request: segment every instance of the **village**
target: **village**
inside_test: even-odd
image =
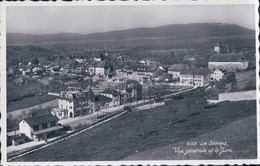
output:
[[[113,54],[109,54],[105,49],[99,55],[95,55],[90,58],[85,58],[81,55],[59,55],[55,61],[49,60],[43,63],[36,58],[26,65],[18,63],[7,69],[7,73],[11,80],[12,84],[18,87],[35,81],[39,82],[39,89],[42,89],[35,94],[39,96],[44,95],[53,97],[54,105],[50,105],[42,106],[24,111],[13,111],[13,113],[8,111],[10,115],[8,123],[11,123],[12,119],[16,119],[8,130],[7,137],[8,147],[9,153],[11,153],[41,144],[43,144],[77,130],[78,128],[83,127],[104,119],[108,116],[113,116],[122,112],[148,106],[148,108],[153,107],[166,101],[172,99],[179,94],[201,88],[208,92],[215,88],[222,89],[218,92],[208,93],[206,97],[209,104],[225,101],[255,100],[255,88],[253,84],[248,88],[248,84],[242,83],[242,87],[238,86],[237,74],[254,70],[250,68],[249,62],[244,56],[242,51],[233,49],[227,43],[223,46],[219,41],[212,48],[214,54],[209,57],[207,66],[195,67],[186,63],[182,63],[169,65],[162,65],[157,61],[146,59],[138,61],[130,59],[123,55]],[[233,93],[248,93],[245,98],[228,97]],[[190,56],[185,59],[189,61],[194,61],[196,57]],[[47,88],[49,84],[52,84],[53,89]]]

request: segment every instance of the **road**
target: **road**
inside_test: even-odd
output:
[[[120,105],[116,107],[112,107],[100,110],[98,112],[88,115],[82,116],[78,116],[74,118],[70,118],[61,120],[58,122],[63,125],[68,125],[72,127],[72,128],[76,127],[80,125],[85,125],[94,123],[97,119],[97,116],[100,116],[109,114],[117,112],[122,110],[124,106],[129,106],[127,105],[135,106],[135,105],[144,103],[149,101],[151,100],[141,100],[141,101],[129,103],[124,105]]]

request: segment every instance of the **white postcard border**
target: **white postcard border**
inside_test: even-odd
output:
[[[150,164],[159,165],[166,164],[164,165],[179,164],[183,165],[186,164],[196,165],[201,164],[255,164],[260,163],[260,152],[259,154],[260,145],[258,140],[257,146],[257,159],[225,160],[167,160],[131,161],[99,161],[65,162],[7,162],[6,149],[6,95],[6,19],[6,7],[13,6],[75,6],[86,5],[90,6],[105,5],[219,5],[223,4],[227,5],[238,4],[236,5],[251,4],[255,4],[255,20],[256,42],[256,71],[259,71],[259,53],[258,49],[259,43],[258,37],[259,31],[258,25],[259,19],[258,10],[259,2],[256,0],[199,0],[195,1],[191,0],[153,1],[136,1],[132,0],[128,1],[88,1],[81,0],[83,1],[77,1],[67,2],[63,1],[49,2],[35,2],[31,1],[17,2],[0,2],[0,21],[1,19],[0,28],[1,35],[0,38],[0,70],[1,83],[0,85],[1,89],[0,93],[1,93],[0,107],[1,113],[1,149],[2,159],[1,164],[6,165],[120,165],[124,164],[128,165],[133,164],[139,164],[146,165]],[[257,92],[257,140],[260,138],[259,119],[260,114],[259,111],[259,98],[260,96]],[[256,72],[257,84],[257,91],[259,93],[259,74],[260,73]]]

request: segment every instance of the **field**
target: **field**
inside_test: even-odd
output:
[[[254,90],[256,89],[256,70],[254,69],[252,70],[247,71],[243,72],[240,72],[236,73],[237,85],[237,86],[239,89]]]
[[[25,108],[30,107],[43,103],[53,100],[57,98],[56,96],[51,96],[46,94],[46,95],[39,96],[27,97],[23,98],[22,100],[18,100],[14,101],[7,105],[7,112],[10,112],[16,110]]]
[[[252,158],[254,155],[256,159],[257,154],[256,147],[257,139],[255,126],[256,124],[256,116],[250,116],[245,118],[237,120],[218,129],[214,131],[207,133],[195,138],[188,141],[192,142],[197,142],[197,144],[193,146],[189,145],[187,147],[187,140],[179,143],[174,143],[170,145],[165,146],[135,154],[124,159],[126,160],[157,160],[155,159],[162,160],[169,160],[167,159],[176,160],[185,160],[192,159],[196,160],[201,159],[214,159],[218,158],[233,159]],[[205,152],[197,153],[193,153],[188,149],[197,149],[195,148],[202,149],[203,146],[207,149],[215,148],[218,146],[211,145],[209,140],[216,142],[227,142],[227,146],[221,146],[226,148],[222,152],[216,153],[218,152],[209,153]],[[176,153],[174,147],[180,147],[180,149],[186,150],[187,154],[180,153]],[[207,145],[202,144],[207,141]],[[231,148],[232,152],[229,150]]]
[[[13,161],[81,161],[104,160],[122,160],[131,155],[146,151],[174,144],[182,143],[208,133],[208,137],[201,137],[204,138],[214,138],[214,131],[218,132],[224,126],[231,124],[230,131],[220,132],[220,134],[228,134],[222,138],[226,141],[231,142],[230,144],[237,152],[226,158],[239,158],[256,158],[256,101],[241,101],[239,102],[223,102],[204,109],[200,109],[200,105],[192,105],[192,110],[190,116],[187,117],[185,111],[180,111],[174,114],[173,123],[172,125],[168,126],[170,114],[167,109],[173,105],[169,105],[153,108],[153,109],[134,112],[124,114],[118,118],[103,124],[83,133],[71,138],[17,159]],[[232,134],[232,130],[232,123],[236,125],[233,129],[239,130],[243,134],[243,142],[239,142],[233,137],[227,137]],[[252,116],[245,125],[252,124],[248,133],[248,128],[243,127],[245,121],[239,122],[234,122],[244,118]],[[144,130],[145,136],[141,136],[141,121],[139,120],[142,111],[143,112],[144,120]],[[253,152],[242,157],[243,153],[239,155],[240,151],[245,152],[249,150]],[[184,99],[180,99],[179,103],[183,103]],[[247,146],[249,144],[244,144],[247,140],[251,143]],[[218,156],[208,156],[211,157],[218,158]],[[222,139],[220,135],[216,138]],[[178,110],[183,110],[180,106]],[[254,133],[254,135],[250,135],[250,133]],[[221,158],[225,158],[224,154]]]

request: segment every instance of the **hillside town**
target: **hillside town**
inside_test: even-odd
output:
[[[8,77],[12,78],[12,83],[18,87],[24,85],[29,84],[32,80],[37,81],[44,85],[48,86],[53,80],[58,86],[52,89],[42,89],[37,95],[46,95],[56,97],[54,107],[48,107],[48,110],[42,114],[34,110],[28,113],[19,113],[20,121],[17,122],[13,128],[8,130],[7,140],[8,146],[15,147],[22,146],[17,150],[37,145],[37,143],[33,144],[32,142],[46,141],[58,138],[67,133],[72,132],[70,128],[79,128],[88,117],[95,117],[98,121],[98,113],[104,111],[115,108],[114,110],[127,110],[133,108],[139,104],[143,105],[148,104],[158,103],[167,99],[167,95],[169,96],[199,88],[203,88],[207,90],[220,86],[224,81],[229,80],[235,77],[235,73],[248,70],[249,66],[249,62],[245,57],[241,51],[230,48],[228,42],[224,47],[218,41],[213,49],[215,53],[209,57],[207,67],[197,67],[184,63],[168,65],[163,65],[156,61],[147,59],[137,61],[130,59],[123,55],[110,54],[105,50],[99,54],[87,59],[82,56],[73,55],[67,56],[60,56],[54,61],[40,62],[37,58],[33,60],[26,65],[20,63],[7,68]],[[239,91],[234,82],[230,81],[231,85],[221,93]],[[219,98],[215,96],[207,95],[208,103],[216,103]],[[187,57],[185,60],[192,61],[196,58]],[[227,86],[224,82],[224,86]]]

